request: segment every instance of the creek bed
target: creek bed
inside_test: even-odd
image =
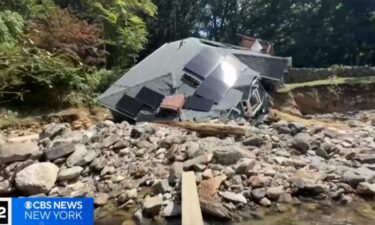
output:
[[[328,201],[304,203],[297,206],[285,205],[285,212],[281,213],[275,212],[275,210],[264,208],[259,208],[258,214],[262,215],[261,218],[255,219],[250,214],[254,215],[254,211],[242,211],[240,215],[248,215],[248,217],[244,216],[242,221],[231,222],[229,221],[222,221],[209,217],[204,216],[206,224],[219,225],[368,225],[375,224],[375,201],[371,200],[366,201],[358,199],[346,205],[340,205],[335,202]],[[116,206],[110,204],[106,206],[97,209],[95,213],[95,225],[130,225],[137,224],[133,217],[134,209],[126,211],[115,207]],[[177,225],[182,223],[179,218],[170,219],[166,220],[160,217],[155,219],[145,219],[143,224]]]

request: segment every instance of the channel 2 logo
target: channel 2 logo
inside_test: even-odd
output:
[[[10,203],[9,199],[1,199],[0,197],[0,225],[10,225]]]

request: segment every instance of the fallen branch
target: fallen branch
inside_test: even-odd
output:
[[[249,134],[249,130],[242,126],[233,126],[221,124],[204,123],[186,122],[172,122],[168,121],[166,122],[158,122],[158,123],[167,125],[175,127],[183,128],[191,131],[195,131],[201,134],[208,135],[225,135],[244,136],[248,136]]]

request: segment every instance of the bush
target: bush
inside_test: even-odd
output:
[[[98,84],[98,80],[91,76],[92,72],[92,68],[79,66],[79,60],[73,55],[65,54],[52,54],[47,51],[33,47],[26,48],[24,47],[17,47],[0,52],[0,103],[24,100],[26,104],[36,104],[42,106],[60,106],[67,104],[76,103],[73,97],[79,95],[82,100],[88,100],[95,90]]]
[[[41,22],[29,24],[25,37],[31,40],[35,46],[39,47],[51,52],[73,52],[78,55],[85,64],[90,65],[101,66],[105,65],[106,59],[106,52],[104,48],[104,42],[101,38],[102,30],[98,24],[88,24],[85,20],[80,20],[75,17],[66,9],[54,8],[49,11],[46,17],[46,19]]]

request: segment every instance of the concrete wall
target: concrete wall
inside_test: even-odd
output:
[[[334,77],[356,77],[375,76],[375,67],[358,67],[338,66],[327,68],[293,68],[289,69],[288,75],[285,76],[285,83],[297,83],[328,79]]]

